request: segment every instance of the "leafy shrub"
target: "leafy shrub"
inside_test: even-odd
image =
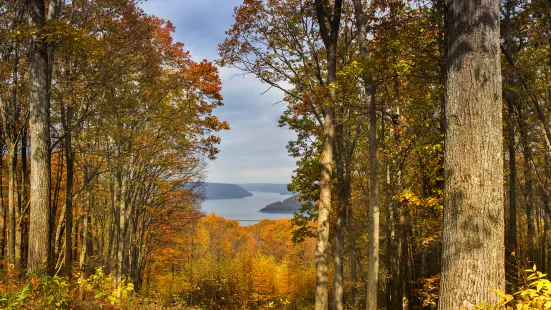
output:
[[[0,296],[0,308],[5,309],[58,309],[71,308],[71,302],[76,300],[82,298],[84,294],[97,302],[112,305],[121,306],[128,301],[131,293],[134,289],[134,285],[124,280],[113,290],[112,285],[113,281],[112,276],[106,276],[101,268],[97,268],[96,273],[88,278],[80,278],[77,282],[78,286],[71,286],[65,277],[53,276],[55,277],[47,276],[35,277],[18,289],[3,291]]]
[[[113,279],[111,275],[105,275],[101,266],[96,269],[95,274],[91,275],[88,279],[84,278],[80,278],[77,282],[79,285],[83,286],[88,293],[92,293],[94,299],[110,303],[111,305],[120,304],[123,300],[128,298],[130,294],[134,289],[133,283],[127,282],[124,278],[119,284],[116,289],[112,289]]]
[[[52,277],[48,276],[43,276],[41,277],[34,277],[21,289],[17,291],[7,292],[3,292],[0,299],[0,306],[4,307],[7,309],[33,308],[40,309],[52,309],[63,308],[67,306],[67,302],[70,296],[68,287],[70,286],[65,279],[57,276]]]

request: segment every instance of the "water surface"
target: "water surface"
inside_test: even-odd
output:
[[[250,191],[254,195],[239,199],[219,199],[207,200],[202,203],[202,209],[207,215],[214,211],[217,216],[223,217],[227,219],[236,220],[240,221],[240,225],[252,225],[263,219],[271,219],[292,218],[294,213],[263,213],[258,211],[267,205],[278,201],[282,201],[287,198],[291,197],[293,195],[282,195],[278,193],[273,193]]]

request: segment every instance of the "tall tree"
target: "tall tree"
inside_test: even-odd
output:
[[[368,105],[368,135],[370,166],[369,177],[369,188],[368,229],[369,240],[368,245],[368,270],[366,304],[366,309],[371,310],[377,309],[377,304],[379,261],[379,194],[378,171],[379,167],[378,156],[377,125],[377,109],[375,88],[372,77],[367,74],[362,75],[365,91],[369,94]],[[366,19],[361,0],[355,0],[354,5],[356,20],[358,40],[361,58],[365,62],[368,56],[367,32],[366,27]]]
[[[316,301],[315,306],[316,310],[328,309],[328,262],[327,257],[329,241],[330,214],[332,201],[331,197],[332,181],[333,147],[335,132],[335,101],[336,91],[334,86],[337,80],[337,45],[341,19],[342,1],[336,0],[332,6],[325,1],[317,0],[314,3],[320,30],[320,34],[323,40],[326,51],[327,71],[327,80],[328,94],[324,111],[323,136],[323,143],[320,161],[322,171],[320,183],[320,194],[316,243]]]
[[[46,18],[45,5],[43,0],[28,0],[27,5],[30,26],[35,29],[31,38],[31,43],[29,49],[29,87],[30,117],[29,121],[31,144],[30,209],[29,244],[29,250],[27,274],[33,274],[39,271],[41,267],[46,267],[49,273],[50,265],[50,211],[49,207],[50,199],[50,132],[49,128],[50,116],[49,79],[50,75],[48,65],[49,60],[47,43],[43,35]]]
[[[354,8],[357,31],[357,38],[361,57],[364,62],[367,59],[368,55],[367,33],[366,14],[364,13],[362,0],[354,0]],[[355,257],[354,248],[351,249],[351,277],[353,282],[356,282]],[[372,310],[371,305],[374,301],[368,293],[372,291],[373,280],[370,273],[370,277],[367,283],[372,285],[368,289],[367,302],[367,308]],[[351,293],[351,299],[355,307],[359,306],[357,304],[355,287],[353,287]],[[352,228],[350,228],[349,237],[350,237],[351,247],[354,247],[354,233]],[[364,80],[365,89],[368,90],[369,79],[365,73],[362,77]],[[370,246],[373,246],[372,241],[374,240],[370,238],[369,240]],[[372,205],[370,205],[369,211],[371,216]],[[375,306],[377,302],[376,295],[375,296]],[[352,226],[352,218],[349,225]],[[371,268],[371,259],[369,265]],[[371,130],[368,134],[372,134]],[[348,216],[352,217],[352,213]]]
[[[507,228],[506,257],[506,274],[508,286],[508,293],[513,293],[515,289],[516,277],[516,259],[515,259],[517,247],[517,217],[516,210],[517,206],[516,202],[517,198],[516,191],[517,182],[516,159],[516,153],[514,111],[514,102],[515,98],[513,95],[509,95],[506,99],[507,103],[508,119],[508,142],[509,164],[509,199],[508,212],[509,216]]]
[[[499,0],[463,1],[447,1],[449,22],[449,46],[447,59],[446,108],[445,169],[445,196],[444,201],[442,274],[439,309],[448,310],[472,307],[482,302],[493,302],[498,298],[488,288],[504,289],[504,242],[502,124],[501,87],[501,68],[499,50]]]

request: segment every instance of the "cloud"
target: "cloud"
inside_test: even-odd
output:
[[[295,168],[295,159],[288,156],[285,144],[296,137],[293,131],[278,127],[278,119],[286,107],[286,103],[280,102],[283,96],[281,92],[273,89],[264,93],[269,87],[251,76],[243,77],[237,69],[220,68],[223,89],[224,107],[218,108],[215,114],[230,124],[231,130],[220,134],[222,141],[218,158],[210,164],[207,180],[215,182],[242,183],[264,182],[269,183],[289,183],[292,172]],[[233,23],[233,8],[242,3],[242,0],[148,0],[140,5],[146,13],[171,21],[176,27],[175,39],[185,44],[186,49],[190,50],[194,59],[198,60],[207,59],[211,61],[218,58],[217,46],[226,38],[224,33]]]

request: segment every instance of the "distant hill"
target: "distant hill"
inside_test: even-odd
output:
[[[285,184],[281,184],[259,183],[248,183],[246,184],[239,184],[241,187],[249,191],[268,192],[275,193],[279,193],[282,195],[292,195],[293,193],[287,190],[287,185]]]
[[[282,201],[279,201],[268,205],[260,210],[259,212],[274,213],[292,213],[300,211],[301,204],[302,203],[296,200],[296,196],[292,196]]]
[[[239,186],[234,184],[216,183],[209,183],[205,182],[204,185],[205,198],[209,200],[212,199],[237,199],[252,196],[253,194]]]

